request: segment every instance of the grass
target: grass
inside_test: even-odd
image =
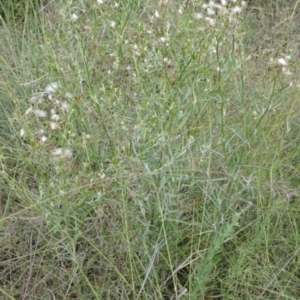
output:
[[[241,1],[228,1],[227,6],[206,6],[200,1],[159,1],[68,1],[51,1],[41,9],[26,9],[20,13],[3,8],[0,30],[1,47],[0,56],[0,145],[1,183],[0,196],[0,299],[188,299],[192,300],[231,299],[300,299],[299,253],[300,246],[299,225],[299,127],[297,30],[299,1],[255,1],[243,7]],[[32,0],[27,7],[38,4]]]

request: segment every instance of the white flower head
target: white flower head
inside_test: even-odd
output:
[[[208,7],[207,9],[207,13],[210,17],[211,16],[215,15],[215,11],[210,7]]]
[[[35,115],[40,118],[44,118],[47,117],[47,112],[42,110],[37,109],[35,110],[34,111]]]
[[[63,152],[62,149],[63,148],[57,148],[53,150],[52,151],[52,155],[58,157],[56,156],[61,156]]]
[[[282,72],[286,75],[292,75],[292,72],[288,69],[283,66],[282,68]]]
[[[96,1],[98,5],[104,4],[104,0],[98,0]]]
[[[52,114],[51,119],[52,121],[57,122],[60,120],[60,116],[57,114]]]
[[[163,43],[167,42],[166,41],[166,38],[164,37],[160,37],[160,41]]]
[[[278,64],[282,66],[284,66],[288,65],[288,63],[285,58],[279,58],[278,60]]]
[[[194,16],[195,19],[202,19],[203,15],[200,13],[195,13]]]
[[[115,21],[111,21],[110,23],[110,27],[113,28],[116,26],[116,22]]]
[[[71,159],[73,154],[72,155],[72,150],[71,150],[67,148],[64,149],[60,148],[55,148],[57,149],[52,150],[52,157],[53,155],[56,159],[60,158]]]
[[[74,97],[73,96],[71,93],[67,92],[66,95],[66,97],[70,99]]]
[[[43,142],[43,143],[47,141],[47,137],[46,136],[42,136],[41,138],[41,142]]]
[[[74,23],[75,22],[78,20],[78,15],[74,13],[71,15],[71,19]]]
[[[53,82],[49,84],[44,88],[44,93],[49,93],[47,94],[54,93],[55,93],[60,86],[59,83],[55,82]]]
[[[21,129],[19,134],[21,138],[25,137],[25,130],[23,128]]]
[[[215,24],[215,19],[208,17],[206,17],[206,21],[210,24],[208,25],[214,26]]]
[[[232,8],[232,12],[235,14],[238,14],[242,12],[242,8],[238,6],[236,6]]]
[[[45,135],[45,130],[43,129],[39,129],[36,133],[37,135],[41,137],[41,136]]]
[[[32,96],[29,100],[30,103],[36,103],[37,102],[39,98],[36,96]]]
[[[64,149],[62,154],[63,158],[70,159],[72,158],[72,151],[69,149]]]
[[[61,103],[61,108],[64,112],[68,112],[70,109],[70,105],[65,101]]]
[[[59,128],[59,125],[58,124],[54,122],[50,122],[50,126],[51,130],[55,130]]]

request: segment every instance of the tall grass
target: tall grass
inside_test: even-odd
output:
[[[299,299],[299,237],[298,233],[299,193],[298,93],[297,14],[298,2],[271,1],[266,4],[255,1],[250,5],[240,1],[222,1],[218,4],[189,1],[180,4],[175,1],[87,1],[51,1],[32,11],[26,10],[17,18],[8,18],[8,7],[3,15],[0,31],[1,44],[0,65],[1,132],[0,273],[1,299],[287,299]]]

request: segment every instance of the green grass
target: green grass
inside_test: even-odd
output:
[[[233,13],[233,8],[242,4],[230,0],[226,9],[214,8],[217,14],[209,16],[201,1],[171,2],[160,6],[157,1],[105,1],[102,5],[93,0],[77,1],[51,1],[41,9],[16,11],[4,7],[0,30],[0,167],[0,299],[135,299],[188,299],[192,300],[231,299],[300,299],[300,275],[299,196],[300,168],[298,122],[299,77],[297,35],[299,1],[254,1],[240,13]],[[37,3],[32,0],[27,7]]]

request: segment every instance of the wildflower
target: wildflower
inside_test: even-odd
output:
[[[42,110],[36,109],[34,112],[36,116],[40,118],[44,118],[47,117],[47,112]]]
[[[74,97],[73,96],[71,93],[67,92],[66,95],[66,97],[70,99]]]
[[[38,101],[38,97],[36,96],[32,96],[29,100],[30,103],[36,103]]]
[[[203,17],[201,13],[195,13],[194,16],[195,19],[201,19]]]
[[[51,120],[55,122],[59,121],[60,118],[58,114],[54,114],[51,116]]]
[[[49,84],[44,88],[44,92],[47,93],[52,93],[56,92],[56,90],[60,87],[59,83],[55,82]]]
[[[98,0],[96,1],[98,5],[104,4],[104,0]]]
[[[43,142],[43,143],[47,141],[47,137],[46,136],[42,136],[41,138],[41,142]]]
[[[288,63],[285,58],[279,58],[278,60],[278,64],[282,66],[284,66],[288,65]]]
[[[227,0],[221,0],[221,4],[222,6],[226,6],[227,4]]]
[[[101,180],[102,178],[102,180],[105,179],[106,176],[105,173],[98,173],[98,174]]]
[[[66,102],[62,102],[61,104],[61,108],[64,112],[68,112],[70,109],[70,105]]]
[[[68,148],[64,149],[60,148],[55,148],[57,149],[52,150],[52,155],[56,158],[61,158],[70,159],[72,156],[72,151],[69,149]]]
[[[171,59],[167,58],[169,57],[164,57],[163,59],[163,63],[167,65],[168,66],[172,66],[172,62]]]
[[[70,159],[72,156],[72,151],[69,149],[64,149],[62,153],[62,157],[68,159]]]
[[[57,148],[53,150],[52,153],[53,156],[61,156],[62,154],[62,148]]]
[[[215,24],[215,19],[208,17],[206,17],[206,21],[210,24],[208,25],[214,26]]]
[[[139,57],[141,54],[139,48],[137,44],[134,44],[133,48],[134,50],[134,54]]]
[[[116,22],[115,21],[111,21],[110,26],[112,28],[114,28],[116,26]]]
[[[59,127],[57,123],[51,122],[50,124],[50,128],[53,130],[59,129],[57,128]]]
[[[249,206],[252,206],[253,204],[254,203],[250,200],[247,202]]]
[[[36,133],[38,136],[42,136],[45,135],[45,130],[43,129],[39,129]]]
[[[236,6],[232,8],[232,11],[234,14],[238,14],[242,12],[242,9],[238,6]]]
[[[71,20],[74,22],[76,22],[78,19],[78,17],[74,12],[71,16]]]
[[[284,67],[282,67],[282,72],[286,75],[290,75],[293,73],[288,69],[287,69]]]
[[[160,37],[160,41],[163,43],[167,42],[166,41],[166,38],[164,37]]]
[[[22,139],[25,135],[25,130],[22,128],[20,131],[20,136]]]
[[[156,9],[154,14],[156,18],[159,18],[160,16],[157,10]]]
[[[210,7],[208,7],[207,9],[207,13],[210,17],[211,16],[215,15],[215,11]]]

